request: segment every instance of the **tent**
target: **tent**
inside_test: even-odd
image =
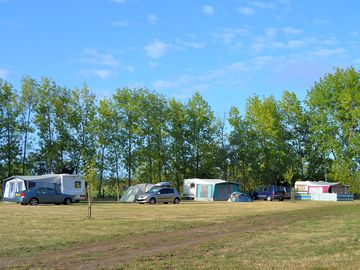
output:
[[[125,191],[120,200],[120,202],[127,202],[125,203],[135,202],[136,200],[136,196],[144,194],[154,186],[155,186],[154,184],[146,183],[141,183],[143,184],[139,184],[132,186],[131,186]]]
[[[55,189],[59,192],[64,193],[75,196],[76,200],[80,200],[85,199],[85,185],[83,180],[79,177],[74,175],[64,174],[48,174],[50,175],[32,176],[13,176],[3,180],[3,201],[8,202],[15,202],[15,193],[34,187],[47,187]]]
[[[184,179],[184,197],[200,201],[225,201],[229,199],[232,192],[240,192],[239,183],[233,182],[228,182],[224,180],[218,179]]]

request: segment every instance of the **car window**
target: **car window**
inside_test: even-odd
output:
[[[51,194],[56,194],[56,191],[52,189],[48,188],[46,189],[46,193]]]
[[[38,189],[37,189],[36,193],[41,194],[45,194],[46,192],[45,188],[40,188]]]
[[[162,187],[155,186],[153,187],[147,192],[152,193],[157,193],[161,188]]]

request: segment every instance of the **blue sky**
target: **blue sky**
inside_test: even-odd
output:
[[[294,91],[301,100],[306,97],[307,90],[326,73],[332,72],[334,67],[360,66],[360,1],[286,0],[253,1],[241,0],[216,1],[134,0],[0,0],[0,77],[18,86],[22,76],[27,75],[38,79],[43,76],[52,77],[59,85],[73,88],[86,82],[99,98],[110,95],[119,87],[144,87],[186,102],[195,91],[199,91],[209,103],[217,115],[221,116],[233,106],[238,106],[243,113],[247,97],[257,94],[262,97],[272,95],[279,99],[284,90]]]

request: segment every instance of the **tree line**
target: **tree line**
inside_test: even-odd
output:
[[[35,79],[28,77],[21,79],[21,89],[15,89],[11,83],[0,79],[0,178],[4,179],[12,175],[29,175],[51,173],[71,173],[83,175],[90,170],[95,174],[98,196],[119,194],[122,185],[129,185],[139,182],[150,182],[171,181],[179,188],[185,178],[219,178],[240,182],[242,191],[249,191],[257,186],[265,184],[292,184],[297,180],[315,180],[340,181],[351,186],[353,192],[360,193],[359,155],[360,151],[360,73],[351,67],[346,69],[337,69],[331,74],[327,74],[309,89],[305,100],[300,101],[294,93],[285,91],[279,101],[272,96],[262,97],[255,95],[248,98],[244,115],[240,114],[239,108],[233,106],[223,119],[218,119],[205,99],[197,92],[186,102],[166,98],[161,94],[141,88],[132,89],[126,88],[117,89],[111,97],[98,100],[85,83],[81,88],[70,89],[58,85],[54,80],[47,78]]]

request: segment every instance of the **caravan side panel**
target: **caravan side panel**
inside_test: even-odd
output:
[[[62,178],[61,192],[66,194],[73,195],[75,196],[76,200],[84,200],[85,198],[85,185],[84,180],[77,176],[69,175],[63,175]]]

